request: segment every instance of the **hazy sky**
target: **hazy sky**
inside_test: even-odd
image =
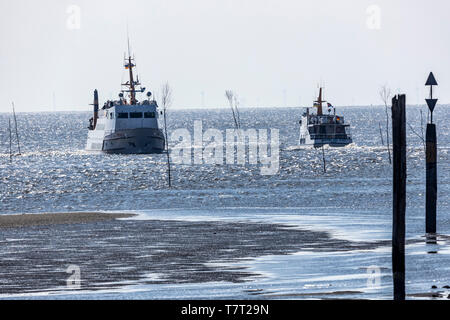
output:
[[[19,111],[52,110],[55,99],[57,110],[90,110],[93,89],[98,88],[101,101],[117,96],[124,75],[123,56],[126,49],[127,23],[140,79],[148,89],[157,92],[164,81],[169,81],[174,91],[174,108],[226,105],[224,90],[232,89],[240,95],[242,105],[257,106],[306,106],[311,104],[319,83],[325,85],[325,98],[336,105],[358,105],[379,104],[379,87],[386,82],[396,92],[407,93],[407,103],[422,103],[426,93],[424,86],[429,71],[433,71],[440,85],[436,92],[441,104],[450,102],[450,2],[446,0],[417,1],[405,0],[374,1],[358,0],[219,0],[175,0],[131,1],[91,0],[87,1],[39,0],[0,0],[1,50],[0,56],[1,72],[0,112],[9,111],[12,99]]]

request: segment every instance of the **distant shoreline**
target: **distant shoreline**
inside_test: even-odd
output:
[[[79,108],[58,110],[42,109],[31,111],[21,111],[16,110],[16,114],[52,113],[90,113],[93,111],[91,109],[85,106]],[[177,106],[171,107],[171,110],[176,111],[229,111],[229,105],[223,106],[209,106],[205,107],[187,106]],[[313,106],[308,104],[299,106],[241,106],[239,108],[240,110],[265,109],[271,110],[274,109],[278,110],[287,109],[302,109],[307,107],[311,107]],[[385,106],[378,103],[377,104],[367,105],[368,104],[360,105],[333,105],[337,108],[383,108],[384,110]],[[426,108],[426,104],[407,104],[407,107],[417,107],[417,106]],[[450,103],[438,103],[437,106],[448,106]],[[9,114],[9,112],[0,112],[0,114]]]
[[[5,228],[15,228],[50,225],[63,224],[68,224],[85,223],[112,220],[119,218],[125,218],[135,216],[135,214],[115,213],[87,212],[67,212],[65,213],[48,213],[26,214],[22,214],[0,215],[0,229]]]

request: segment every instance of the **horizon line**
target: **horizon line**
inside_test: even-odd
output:
[[[175,110],[179,111],[188,110],[215,110],[228,109],[230,106],[205,106],[201,107],[195,106],[186,106],[182,107],[170,107],[169,110]],[[16,110],[16,113],[38,113],[42,112],[46,113],[57,112],[89,112],[86,106],[86,110],[76,109],[64,109],[60,110],[50,109],[46,109],[30,111],[22,111]],[[313,108],[313,106],[307,107],[309,106],[240,106],[239,109],[253,109],[257,108],[264,109],[277,108],[275,109],[298,108]],[[339,108],[367,107],[371,108],[378,107],[386,107],[382,104],[372,104],[368,105],[366,104],[364,105],[336,105],[332,107]],[[406,106],[426,106],[425,102],[424,104],[406,104]],[[443,106],[450,105],[450,103],[441,103],[436,106]],[[0,111],[0,114],[5,114],[10,113],[13,111]]]

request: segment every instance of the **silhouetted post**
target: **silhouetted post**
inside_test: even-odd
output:
[[[167,156],[168,176],[168,180],[169,188],[171,188],[171,174],[170,157],[170,153],[168,141],[167,120],[167,111],[169,107],[172,102],[172,90],[168,82],[167,82],[162,86],[161,91],[161,100],[164,116],[164,124],[165,144]],[[148,97],[150,98],[151,93]]]
[[[384,145],[384,141],[382,131],[381,124],[379,121],[379,127],[381,140],[383,147]]]
[[[405,115],[406,95],[398,95],[392,99],[392,114],[393,158],[393,223],[392,246],[392,263],[394,291],[394,300],[405,300],[405,220],[406,198],[406,119]]]
[[[437,103],[437,99],[433,99],[433,86],[438,84],[435,79],[433,73],[430,73],[425,86],[430,86],[430,98],[425,100],[430,110],[431,120],[427,125],[426,134],[426,233],[436,233],[436,213],[437,191],[437,150],[436,127],[433,123],[433,111]]]
[[[324,145],[322,145],[322,149],[323,163],[323,168],[325,174],[326,172],[326,162],[324,150]]]
[[[436,233],[436,211],[437,189],[437,168],[436,159],[437,155],[436,148],[436,128],[434,124],[427,124],[426,135],[426,233]]]
[[[19,138],[17,124],[16,116],[15,111],[15,106],[13,101],[12,103],[13,113],[15,128],[16,137],[18,149],[18,155],[21,155],[21,152]]]
[[[10,159],[10,163],[12,160],[12,138],[11,125],[11,121],[8,117],[8,123],[9,139],[9,147]]]

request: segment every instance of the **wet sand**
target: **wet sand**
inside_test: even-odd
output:
[[[135,216],[132,214],[117,214],[94,212],[74,212],[70,213],[46,213],[32,214],[10,215],[0,215],[0,228],[10,228],[25,227],[47,225],[66,224],[95,222],[111,220],[118,218],[125,218]]]
[[[232,266],[227,263],[268,255],[284,255],[302,251],[334,252],[376,248],[388,244],[384,242],[355,242],[332,238],[328,233],[294,228],[276,224],[200,221],[194,221],[114,219],[132,216],[128,214],[83,213],[63,213],[61,214],[43,214],[0,216],[0,271],[0,295],[4,295],[50,291],[55,292],[67,290],[66,282],[70,275],[67,268],[72,265],[79,266],[81,273],[81,290],[113,289],[129,284],[166,284],[199,283],[222,281],[236,283],[248,281],[261,275],[250,272],[243,267]]]

